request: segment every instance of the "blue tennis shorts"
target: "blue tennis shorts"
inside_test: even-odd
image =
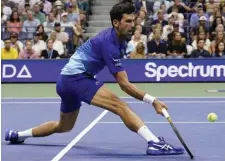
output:
[[[104,83],[85,73],[81,73],[83,74],[71,75],[60,75],[60,77],[58,81],[57,80],[56,90],[58,94],[61,98],[61,112],[66,113],[72,112],[75,110],[80,108],[81,104],[81,102],[85,102],[89,105],[94,96],[99,89]]]

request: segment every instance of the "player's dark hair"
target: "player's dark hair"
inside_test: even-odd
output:
[[[110,11],[110,14],[112,26],[113,26],[113,20],[115,20],[115,19],[119,21],[122,19],[124,13],[125,14],[132,14],[135,10],[133,3],[127,2],[128,1],[124,2],[125,0],[121,2],[114,5]]]

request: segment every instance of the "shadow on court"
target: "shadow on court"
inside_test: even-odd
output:
[[[44,138],[31,138],[21,145],[10,145],[4,141],[4,132],[10,128],[22,130],[35,126],[45,121],[53,120],[57,120],[59,116],[59,100],[55,99],[46,99],[42,100],[38,99],[7,99],[2,102],[2,160],[7,161],[13,161],[17,160],[30,161],[51,160],[57,155],[72,141],[94,120],[101,114],[103,110],[95,107],[84,104],[81,109],[81,111],[74,129],[68,133],[61,134],[57,134]],[[195,161],[225,161],[224,148],[225,150],[225,128],[223,128],[225,124],[225,111],[224,109],[225,98],[162,98],[169,106],[169,112],[182,136],[195,156]],[[145,160],[164,161],[189,161],[190,159],[187,153],[183,155],[159,156],[147,156],[145,153],[147,145],[145,141],[141,139],[138,135],[129,131],[121,121],[119,117],[111,113],[107,113],[97,124],[63,155],[59,160],[64,161],[87,161],[92,160],[101,161],[130,160],[141,161]],[[129,103],[130,107],[141,117],[155,134],[162,134],[169,143],[181,146],[176,136],[169,125],[164,118],[156,114],[154,110],[148,105],[140,102],[134,99],[126,98],[124,100]],[[216,123],[211,123],[207,122],[206,117],[209,112],[214,112],[218,114],[219,118]]]

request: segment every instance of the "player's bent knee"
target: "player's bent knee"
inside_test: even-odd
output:
[[[57,128],[57,132],[61,133],[68,132],[72,130],[74,125],[69,125],[61,124],[59,123]]]
[[[129,108],[127,104],[127,103],[120,101],[118,102],[116,102],[115,107],[115,112],[114,113],[120,116],[124,114],[124,111],[125,113],[128,109],[129,111]]]

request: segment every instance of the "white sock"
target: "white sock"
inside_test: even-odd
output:
[[[33,137],[32,133],[32,129],[29,129],[24,131],[18,132],[19,140],[21,141],[26,139],[30,137]]]
[[[159,139],[149,130],[147,126],[142,126],[138,131],[137,133],[145,140],[148,142],[150,141],[159,142]]]

